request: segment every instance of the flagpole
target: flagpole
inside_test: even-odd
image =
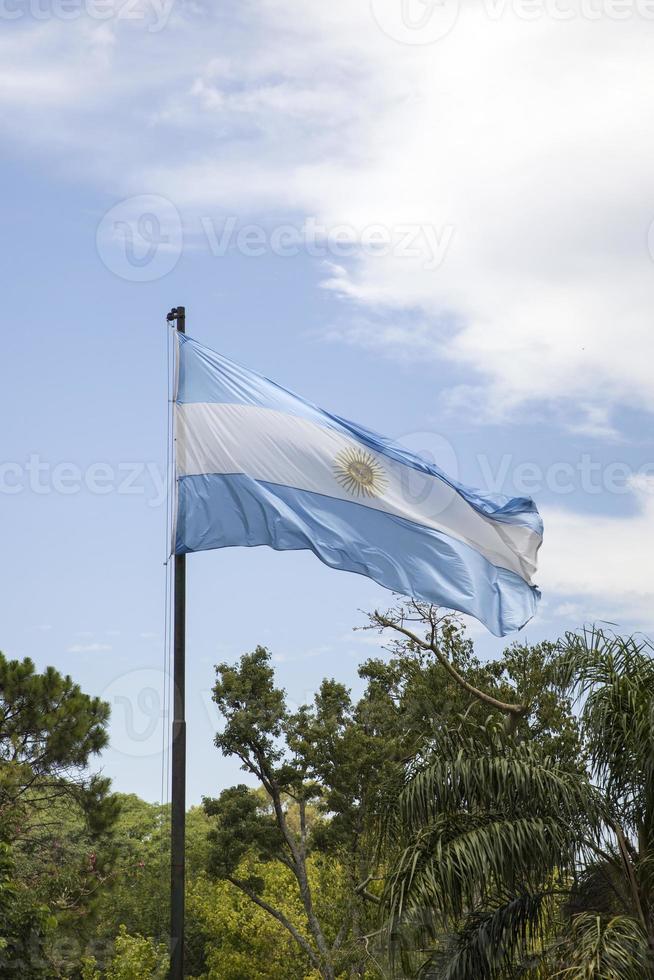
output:
[[[171,831],[171,885],[170,918],[171,960],[170,980],[183,980],[184,974],[185,867],[186,746],[185,695],[186,591],[186,555],[174,555],[174,617],[173,640],[173,707],[172,740]],[[176,329],[180,334],[185,334],[185,307],[172,308],[167,317],[167,322],[176,322]]]

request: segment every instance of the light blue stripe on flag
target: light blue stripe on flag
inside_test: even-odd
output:
[[[492,496],[461,486],[425,460],[386,439],[315,406],[270,381],[205,348],[188,337],[180,335],[176,411],[178,497],[175,549],[177,554],[223,547],[268,545],[278,550],[310,549],[328,566],[366,575],[386,588],[475,616],[499,636],[519,628],[534,615],[539,593],[532,581],[543,530],[540,518],[531,499]]]

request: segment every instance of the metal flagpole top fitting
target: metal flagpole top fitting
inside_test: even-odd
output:
[[[171,309],[166,318],[167,322],[170,323],[175,322],[177,331],[181,333],[185,333],[185,306],[180,306]]]
[[[166,318],[168,322],[172,322],[181,319],[185,318],[185,307],[181,306],[179,307],[175,307],[171,309]]]

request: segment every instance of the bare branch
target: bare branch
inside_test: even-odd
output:
[[[432,652],[453,680],[465,691],[481,702],[509,716],[512,731],[519,719],[527,715],[529,709],[528,705],[509,703],[500,700],[470,684],[455,668],[439,647],[437,642],[438,628],[442,619],[437,616],[433,607],[423,607],[413,600],[412,605],[419,617],[420,621],[426,622],[429,629],[429,639],[424,639],[404,625],[405,621],[415,622],[419,620],[403,616],[396,618],[375,611],[370,617],[373,624],[382,629],[391,629],[401,634],[422,650]]]

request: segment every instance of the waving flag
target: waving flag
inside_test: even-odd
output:
[[[540,593],[532,583],[543,525],[531,499],[491,496],[457,484],[435,466],[380,435],[319,408],[261,376],[200,345],[189,337],[178,333],[178,372],[175,408],[177,489],[175,552],[179,554],[226,547],[267,545],[278,550],[310,550],[330,567],[366,575],[387,589],[473,615],[498,636],[520,628],[533,616]]]

